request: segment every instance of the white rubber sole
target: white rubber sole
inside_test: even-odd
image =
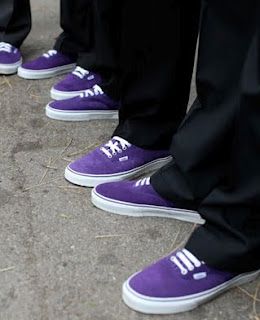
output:
[[[30,80],[45,79],[60,75],[71,72],[71,71],[75,69],[76,65],[77,64],[69,64],[67,65],[66,65],[54,68],[42,70],[31,70],[20,67],[18,69],[18,76],[22,78]]]
[[[201,218],[198,212],[190,210],[175,208],[162,207],[142,204],[134,204],[120,201],[116,200],[112,200],[101,195],[97,193],[96,189],[92,189],[91,199],[92,203],[98,208],[104,211],[109,212],[115,214],[134,217],[152,217],[169,218],[187,222],[199,224],[204,224],[205,220]]]
[[[20,67],[22,63],[22,59],[21,58],[18,62],[11,64],[0,64],[0,74],[5,75],[9,75],[17,73],[18,68]]]
[[[214,288],[197,294],[191,295],[185,297],[173,298],[154,298],[141,295],[136,292],[129,286],[129,282],[131,278],[123,284],[122,292],[122,296],[123,300],[127,306],[136,311],[146,314],[174,314],[188,311],[192,310],[205,303],[213,299],[219,295],[232,288],[252,281],[256,279],[260,272],[260,270],[252,272],[243,274],[236,277]]]
[[[50,118],[55,120],[66,121],[88,121],[93,120],[112,119],[118,119],[118,111],[116,110],[107,110],[109,111],[103,110],[79,111],[61,111],[53,108],[48,104],[46,107],[45,112],[46,110],[46,116]]]
[[[65,100],[79,96],[80,94],[85,92],[87,90],[74,91],[68,92],[70,91],[60,91],[53,88],[51,88],[50,95],[52,99],[57,100]]]
[[[150,172],[156,170],[160,168],[172,160],[171,156],[159,159],[158,159],[139,167],[132,170],[121,173],[108,175],[83,175],[71,170],[68,165],[65,171],[65,178],[70,182],[77,185],[81,186],[90,187],[94,187],[102,183],[119,181],[128,179],[136,177]]]

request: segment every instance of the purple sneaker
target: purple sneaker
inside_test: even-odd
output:
[[[69,181],[80,186],[93,187],[101,183],[122,180],[140,175],[159,168],[167,163],[172,159],[168,151],[162,150],[159,151],[147,150],[132,145],[121,137],[113,137],[108,143],[102,145],[83,157],[68,165],[65,171],[65,178]]]
[[[55,100],[63,100],[72,98],[79,95],[85,91],[92,88],[95,84],[100,85],[101,83],[101,77],[97,74],[84,69],[78,66],[73,72],[68,75],[61,81],[52,87],[51,92],[51,97]]]
[[[205,222],[198,213],[199,212],[179,208],[172,202],[163,198],[155,191],[150,183],[150,178],[144,178],[137,181],[123,181],[107,183],[98,185],[95,189],[92,190],[92,203],[97,207],[108,212],[123,215],[138,217],[157,217],[172,218],[184,221],[201,224]]]
[[[22,59],[20,51],[16,48],[10,44],[4,42],[0,42],[0,74],[7,75],[16,73],[18,68],[22,63]]]
[[[217,270],[208,266],[203,262],[198,260],[192,253],[185,249],[182,249],[159,261],[131,277],[124,283],[122,293],[124,302],[131,308],[137,311],[148,314],[173,314],[191,310],[212,299],[227,290],[255,279],[259,275],[260,270],[242,274],[236,274]]]
[[[106,95],[98,85],[96,85],[91,89],[87,90],[79,96],[70,99],[58,101],[53,101],[46,106],[46,114],[49,118],[58,120],[69,121],[83,121],[105,119],[118,119],[118,103],[116,102]]]
[[[25,63],[18,69],[18,76],[27,79],[44,79],[49,78],[69,72],[74,69],[76,64],[75,60],[55,50],[49,50],[49,51],[36,59]]]

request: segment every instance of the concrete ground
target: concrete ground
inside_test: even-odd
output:
[[[205,320],[226,319],[230,320],[247,319],[258,320],[257,312],[260,312],[257,295],[260,282],[255,282],[240,288],[236,288],[212,302],[205,305],[192,312],[174,316],[147,316],[136,313],[127,308],[121,301],[121,286],[123,281],[134,272],[156,259],[164,255],[185,241],[192,230],[193,225],[172,220],[155,218],[137,219],[117,216],[105,213],[93,207],[90,200],[90,190],[73,186],[64,180],[63,175],[66,164],[108,139],[116,125],[115,121],[95,121],[88,123],[67,123],[51,121],[44,116],[44,107],[49,100],[49,89],[57,79],[38,81],[27,81],[12,76],[0,78],[0,129],[1,133],[0,144],[1,159],[0,166],[0,213],[1,217],[0,234],[0,320],[149,320],[169,319],[186,320],[196,319]],[[23,47],[23,54],[25,59],[33,58],[52,46],[59,31],[58,26],[59,19],[58,0],[33,0],[32,5],[34,27]]]

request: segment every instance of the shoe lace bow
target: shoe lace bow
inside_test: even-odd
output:
[[[115,136],[107,143],[102,147],[100,149],[108,158],[112,158],[114,156],[118,153],[122,153],[123,150],[125,150],[131,146],[131,144],[122,138]]]

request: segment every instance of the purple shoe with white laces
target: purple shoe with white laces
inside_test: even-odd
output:
[[[68,165],[65,171],[65,178],[69,181],[77,185],[89,187],[93,187],[101,183],[122,180],[138,176],[159,168],[167,163],[172,159],[167,150],[160,150],[156,151],[152,150],[146,150],[133,145],[127,141],[120,137],[114,137],[107,143],[102,145],[83,157]]]
[[[99,86],[95,85],[92,89],[87,90],[79,96],[70,99],[50,102],[46,107],[46,114],[49,118],[57,120],[70,121],[83,121],[105,119],[118,119],[118,103],[105,94]]]
[[[0,43],[0,74],[7,75],[14,74],[16,73],[18,68],[22,63],[22,59],[20,51],[9,43],[1,42]]]
[[[37,58],[31,61],[22,64],[22,65],[18,70],[18,76],[25,79],[42,79],[49,78],[69,72],[75,68],[76,64],[74,59],[59,52],[55,50],[49,50],[48,52]]]
[[[174,203],[163,198],[156,192],[150,183],[150,178],[144,178],[137,181],[121,181],[102,184],[98,185],[95,189],[92,190],[92,203],[97,207],[105,211],[116,214],[137,217],[159,217],[170,218],[193,223],[203,224],[204,221],[199,214],[195,211],[179,208]]]
[[[73,72],[69,74],[62,80],[53,86],[51,90],[51,97],[55,100],[63,100],[72,98],[79,95],[85,91],[92,88],[95,85],[100,85],[102,80],[100,75],[96,73],[86,70],[81,67],[77,66]]]
[[[125,303],[131,308],[142,313],[151,314],[174,314],[187,311],[194,309],[200,305],[207,302],[222,293],[234,287],[254,280],[259,275],[260,270],[242,274],[236,274],[218,270],[208,266],[197,258],[190,252],[185,249],[177,251],[153,264],[142,271],[132,276],[124,283],[122,291],[122,296]]]

